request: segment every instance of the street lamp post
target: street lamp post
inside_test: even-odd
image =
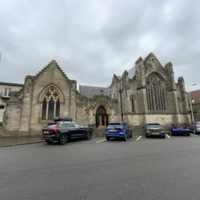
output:
[[[198,84],[193,84],[189,86],[188,84],[188,91],[189,101],[191,113],[192,122],[194,122],[194,115],[192,105],[190,92],[189,88],[190,86],[194,86]]]

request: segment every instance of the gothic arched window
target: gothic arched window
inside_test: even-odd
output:
[[[131,102],[131,111],[134,112],[135,110],[135,106],[134,97],[133,96],[130,98]]]
[[[165,82],[160,79],[156,74],[151,74],[146,80],[146,90],[147,98],[148,110],[166,110],[165,99]]]
[[[52,120],[55,116],[59,116],[60,114],[60,95],[56,88],[52,86],[51,87],[47,89],[44,93],[42,103],[42,120]]]

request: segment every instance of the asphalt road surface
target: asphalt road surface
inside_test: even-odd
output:
[[[51,145],[45,143],[41,143],[9,147],[4,147],[0,148],[0,200],[25,200],[29,199],[34,200],[133,200],[200,200],[200,136],[191,134],[191,137],[183,136],[168,136],[164,139],[156,138],[147,138],[136,136],[126,142],[118,140],[105,141],[105,138],[93,138],[89,141],[85,140],[74,141],[62,146],[56,143]]]

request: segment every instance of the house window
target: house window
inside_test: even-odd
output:
[[[4,95],[5,97],[9,97],[11,92],[11,88],[5,88],[4,91]]]
[[[160,79],[156,74],[151,74],[146,80],[146,90],[147,98],[148,110],[166,110],[165,95],[165,82]]]
[[[58,91],[57,91],[55,87],[52,86],[46,90],[43,97],[42,106],[42,120],[52,120],[55,116],[59,116],[60,114],[60,95]]]

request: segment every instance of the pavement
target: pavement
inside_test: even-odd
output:
[[[21,145],[29,144],[40,143],[44,142],[44,140],[41,140],[41,135],[28,135],[26,136],[13,136],[1,137],[0,135],[0,147],[7,147]],[[104,135],[103,133],[103,135],[96,133],[92,136],[95,137],[103,137]],[[139,132],[140,134],[140,131],[136,131]]]
[[[41,140],[41,135],[33,135],[29,136],[14,136],[4,137],[0,137],[0,147],[6,147],[20,145],[31,144],[44,142],[45,141]]]

